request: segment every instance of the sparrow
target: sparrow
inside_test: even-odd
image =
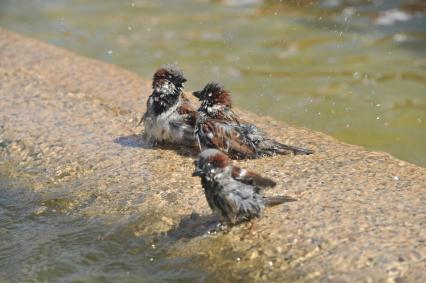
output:
[[[138,125],[144,122],[144,136],[147,141],[153,144],[162,143],[167,143],[189,145],[194,145],[194,132],[196,109],[191,103],[189,99],[183,94],[184,83],[187,81],[180,69],[173,65],[168,64],[158,69],[153,76],[152,87],[153,90],[147,101],[146,110]]]
[[[226,153],[233,159],[254,159],[266,156],[272,156],[278,154],[313,154],[312,150],[286,145],[269,138],[258,128],[254,125],[242,122],[238,115],[232,111],[232,102],[230,93],[217,83],[211,81],[202,90],[193,92],[193,95],[197,97],[201,102],[201,106],[197,111],[195,129],[195,136],[199,146],[200,150],[207,148],[216,148]]]
[[[273,180],[264,177],[254,172],[240,168],[231,164],[231,160],[222,152],[216,149],[206,149],[199,154],[198,159],[194,161],[195,169],[192,175],[201,177],[201,183],[208,203],[213,212],[218,213],[223,217],[227,224],[233,225],[261,217],[263,210],[267,207],[281,204],[288,201],[296,200],[287,196],[274,196],[270,197],[262,196],[261,192],[262,188],[273,187],[277,184]]]
[[[240,125],[240,119],[236,113],[232,109],[232,102],[231,97],[229,91],[225,90],[221,85],[215,82],[211,82],[207,83],[203,89],[192,93],[196,97],[197,97],[201,103],[200,107],[197,111],[207,114],[207,116],[213,119],[217,119],[228,123]]]

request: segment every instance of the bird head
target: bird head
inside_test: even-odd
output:
[[[200,153],[196,161],[194,161],[195,169],[192,175],[193,176],[207,177],[211,177],[219,173],[223,172],[226,167],[230,164],[230,160],[225,154],[220,151],[216,149],[206,149]]]
[[[178,90],[179,94],[183,90],[185,81],[187,81],[182,72],[177,66],[172,64],[168,64],[160,68],[154,73],[152,86],[153,88],[161,91],[165,91],[165,92]]]
[[[202,103],[201,109],[211,107],[215,105],[221,105],[226,106],[232,108],[232,102],[231,97],[229,91],[225,90],[221,85],[215,82],[210,82],[201,90],[193,92],[193,95],[197,97]]]

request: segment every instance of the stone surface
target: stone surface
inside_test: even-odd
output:
[[[218,270],[230,278],[241,278],[262,281],[310,281],[344,282],[365,281],[426,282],[426,169],[398,160],[386,153],[368,151],[360,147],[342,143],[324,134],[305,129],[292,127],[284,123],[242,111],[237,111],[248,121],[254,121],[270,135],[285,143],[314,149],[316,153],[309,156],[284,156],[237,162],[240,166],[253,169],[275,179],[279,185],[267,194],[287,194],[299,200],[269,209],[263,218],[257,221],[251,231],[243,225],[225,233],[203,236],[210,213],[198,179],[191,177],[195,149],[169,147],[151,148],[143,143],[139,135],[142,129],[135,127],[145,108],[145,102],[151,91],[149,81],[117,67],[78,56],[62,49],[0,29],[0,164],[9,177],[28,180],[32,183],[31,190],[52,196],[40,209],[41,213],[47,207],[88,217],[103,217],[106,221],[115,222],[134,215],[133,233],[137,236],[164,232],[176,241],[169,252],[170,256],[201,255],[208,260],[198,263],[214,274]]]

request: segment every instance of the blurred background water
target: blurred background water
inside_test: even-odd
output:
[[[178,62],[189,79],[187,90],[197,90],[210,80],[220,81],[232,92],[236,106],[298,125],[325,132],[347,142],[362,145],[370,149],[387,151],[400,158],[426,167],[426,1],[368,0],[277,1],[243,0],[212,1],[170,0],[144,1],[84,0],[46,0],[40,1],[0,0],[0,26],[73,50],[84,55],[120,65],[149,78],[157,67],[167,62]]]

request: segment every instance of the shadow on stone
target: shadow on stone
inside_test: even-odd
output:
[[[120,144],[122,146],[126,147],[143,148],[150,149],[148,148],[153,148],[153,146],[145,141],[142,135],[140,135],[132,134],[134,135],[122,136],[115,139],[114,138],[114,143]]]
[[[154,149],[172,150],[176,152],[180,156],[196,158],[199,152],[197,148],[195,147],[180,146],[168,144],[159,144],[153,145],[145,140],[142,135],[132,134],[134,135],[122,136],[114,139],[114,143],[120,144],[121,146],[126,147],[140,148],[149,149]]]
[[[184,217],[183,217],[179,224],[175,226],[167,232],[167,236],[168,236],[177,240],[180,239],[185,239],[183,238],[189,239],[208,234],[209,231],[214,231],[219,223],[219,220],[217,216],[213,215],[200,215],[194,212],[189,215]]]

